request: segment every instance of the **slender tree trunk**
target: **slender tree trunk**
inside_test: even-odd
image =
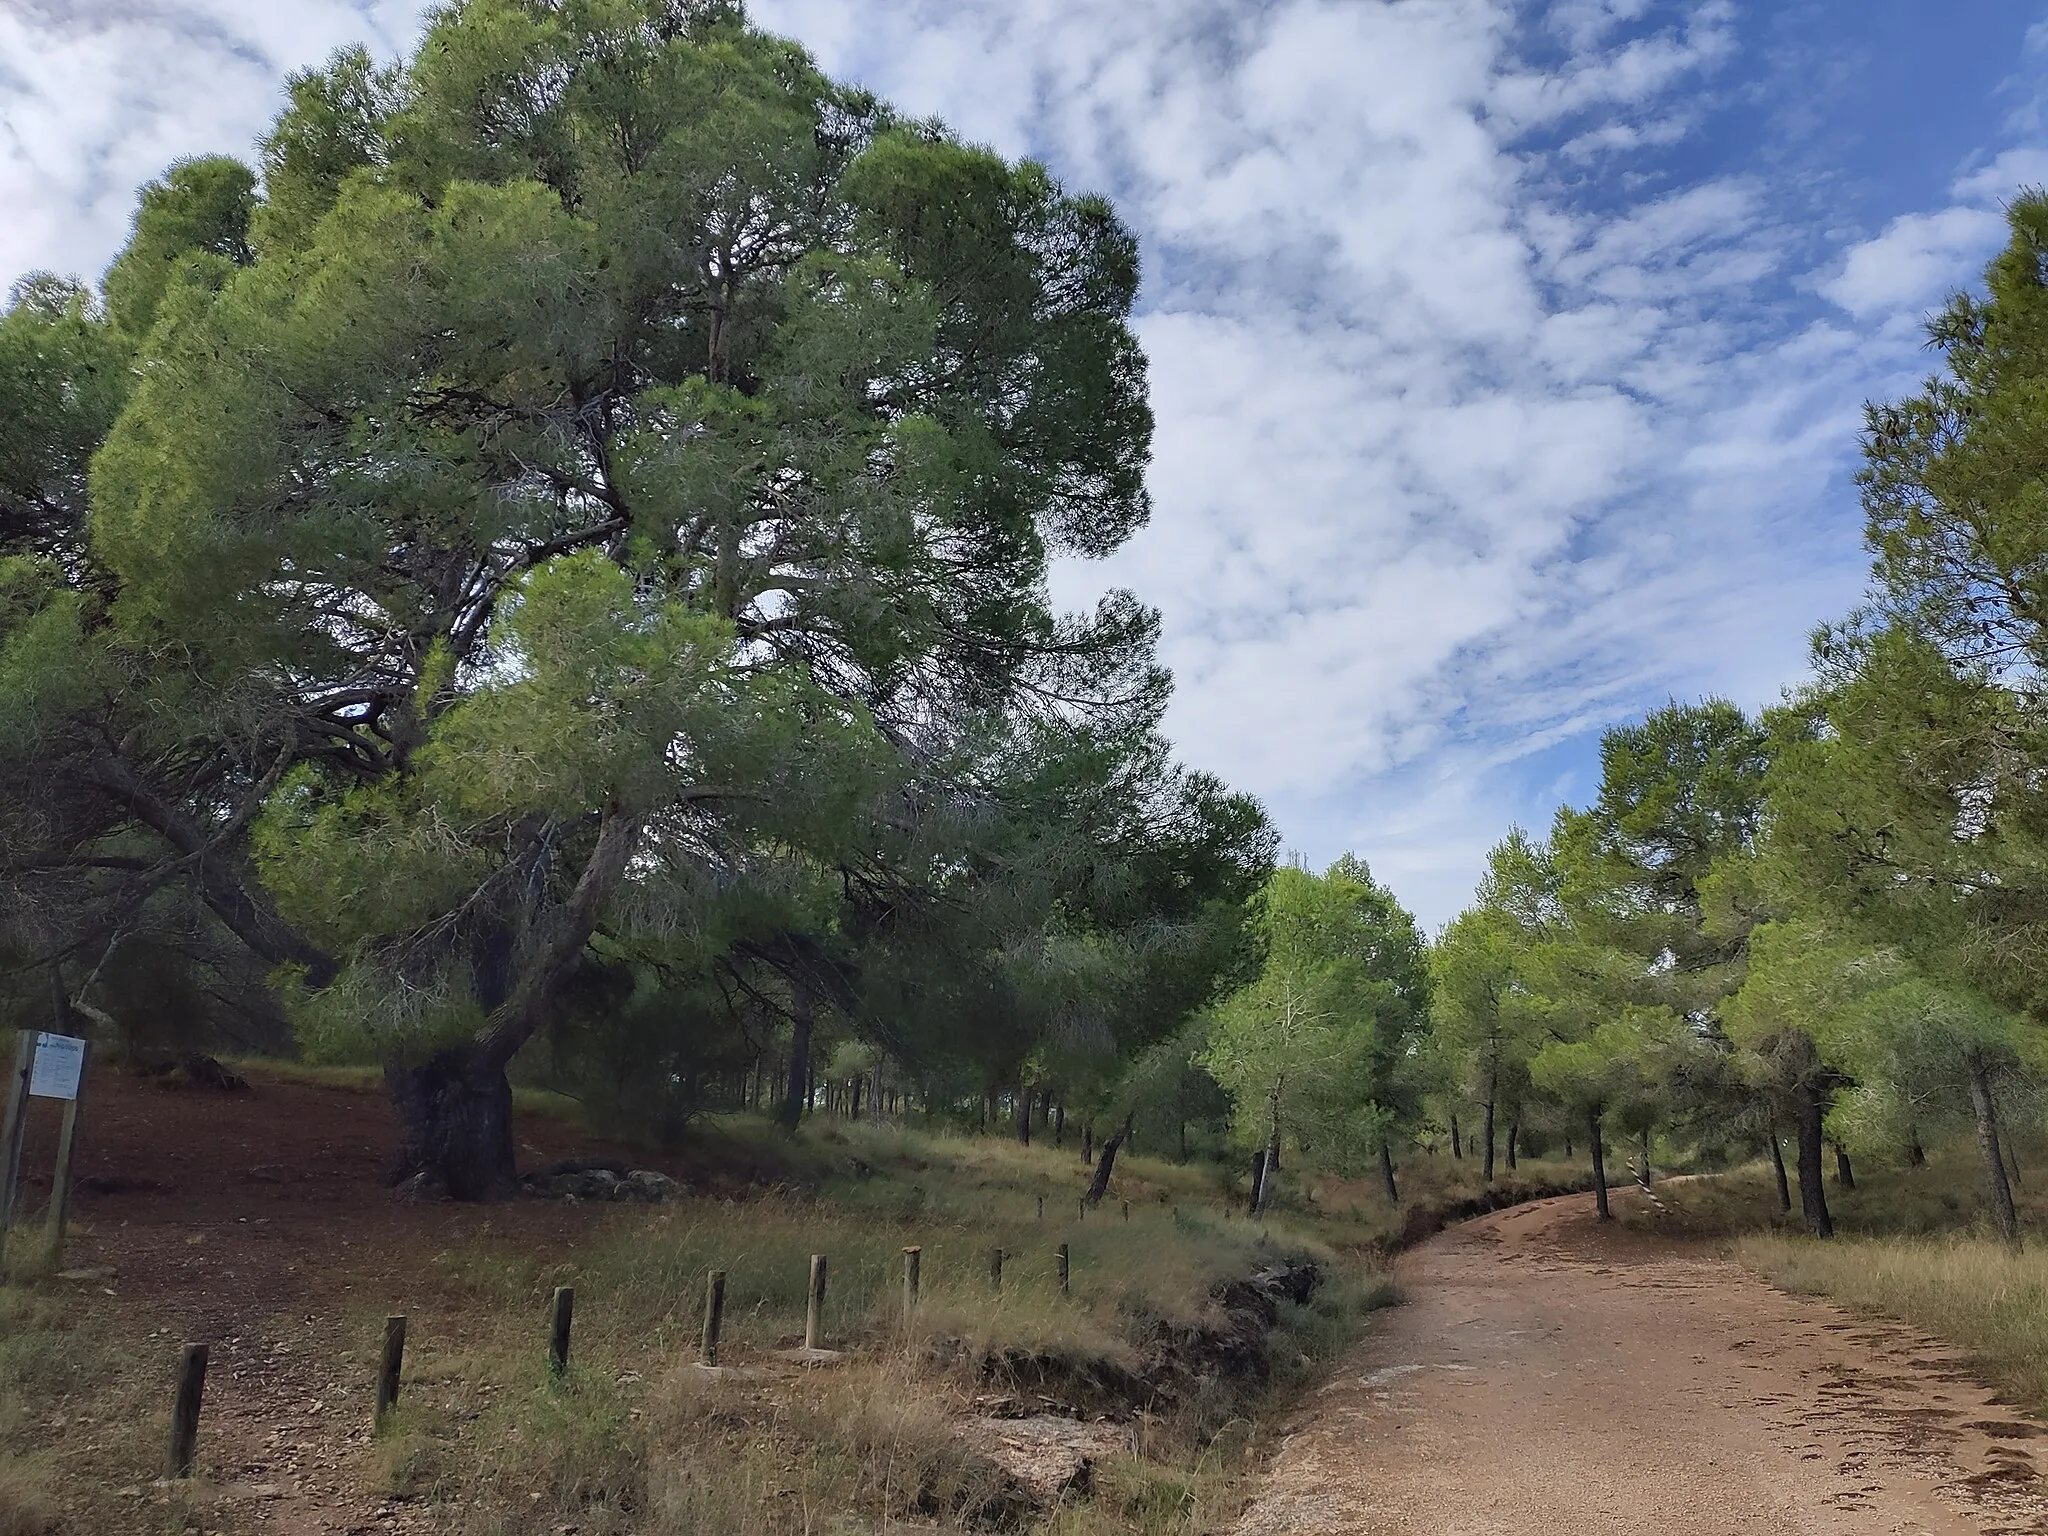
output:
[[[2018,1190],[2022,1185],[2021,1172],[2010,1134],[2002,1132],[2001,1139],[2013,1187]]]
[[[1262,1156],[1257,1199],[1254,1206],[1254,1214],[1265,1209],[1272,1196],[1274,1175],[1279,1171],[1282,1130],[1280,1115],[1281,1091],[1277,1086],[1268,1096],[1269,1130],[1267,1145]]]
[[[1850,1157],[1843,1146],[1838,1142],[1833,1144],[1836,1167],[1836,1180],[1838,1187],[1852,1192],[1855,1188],[1854,1172]]]
[[[1395,1177],[1395,1171],[1388,1142],[1383,1136],[1379,1143],[1379,1163],[1385,1191],[1390,1204],[1398,1205],[1400,1197]]]
[[[1461,1143],[1459,1121],[1455,1114],[1450,1117],[1449,1128],[1452,1154],[1455,1160],[1462,1160],[1463,1153]]]
[[[1103,1143],[1100,1158],[1086,1197],[1089,1204],[1096,1205],[1100,1203],[1107,1190],[1118,1151],[1129,1137],[1135,1115],[1128,1117],[1118,1132]]]
[[[1798,1176],[1802,1209],[1809,1233],[1817,1238],[1832,1238],[1834,1231],[1824,1192],[1822,1169],[1824,1103],[1822,1091],[1815,1083],[1801,1083],[1795,1098]]]
[[[1490,1096],[1484,1106],[1482,1135],[1483,1139],[1483,1157],[1482,1176],[1484,1184],[1491,1185],[1495,1176],[1495,1129],[1496,1107],[1495,1102]]]
[[[1566,1130],[1563,1134],[1564,1159],[1569,1162],[1574,1154],[1574,1147],[1570,1130]]]
[[[794,1132],[799,1124],[809,1094],[810,1062],[813,1022],[812,1002],[807,984],[800,977],[792,981],[792,1039],[785,1096],[778,1117],[778,1123],[787,1131]]]
[[[2000,1148],[2000,1138],[1994,1092],[1988,1066],[1981,1054],[1972,1052],[1968,1060],[1969,1084],[1978,1138],[1986,1172],[1993,1218],[2005,1243],[2017,1252],[2021,1242],[2012,1194]]]
[[[1773,1122],[1769,1141],[1780,1211],[1790,1212],[1792,1205],[1788,1175],[1776,1126]]]
[[[1519,1122],[1518,1118],[1510,1123],[1506,1151],[1506,1160],[1509,1171],[1515,1171],[1518,1166],[1518,1152]]]
[[[1610,1207],[1604,1157],[1603,1134],[1600,1114],[1596,1111],[1588,1111],[1588,1127],[1596,1200],[1597,1219],[1603,1221],[1612,1219]]]
[[[1917,1125],[1911,1125],[1909,1129],[1909,1143],[1907,1151],[1908,1163],[1910,1167],[1922,1167],[1926,1161],[1926,1153],[1918,1135]]]
[[[849,1109],[849,1117],[857,1122],[861,1117],[862,1099],[865,1084],[865,1074],[854,1078],[851,1087],[851,1097]]]
[[[1643,1189],[1649,1190],[1653,1182],[1653,1173],[1651,1159],[1651,1131],[1647,1126],[1640,1132],[1638,1182]]]
[[[1085,1164],[1093,1162],[1093,1149],[1092,1120],[1086,1120],[1083,1125],[1081,1155],[1082,1160]]]
[[[1032,1123],[1031,1119],[1034,1093],[1031,1087],[1020,1084],[1017,1094],[1016,1132],[1019,1143],[1028,1147],[1031,1141]]]
[[[1056,1148],[1063,1148],[1065,1120],[1064,1103],[1063,1098],[1054,1105],[1052,1115],[1055,1143]]]
[[[1248,1214],[1255,1216],[1262,1210],[1267,1194],[1267,1178],[1268,1174],[1267,1155],[1265,1149],[1261,1148],[1254,1155],[1252,1170],[1251,1191]]]

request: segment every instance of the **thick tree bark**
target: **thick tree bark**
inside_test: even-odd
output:
[[[1822,1170],[1824,1101],[1822,1089],[1815,1083],[1805,1082],[1796,1090],[1794,1107],[1798,1174],[1802,1210],[1809,1233],[1817,1238],[1832,1238],[1834,1230],[1825,1195]]]
[[[511,1092],[506,1070],[515,1054],[540,1027],[557,988],[582,953],[605,902],[622,876],[642,825],[639,817],[613,806],[602,817],[594,847],[569,897],[539,920],[526,965],[515,975],[509,994],[492,1007],[475,1041],[441,1052],[419,1066],[387,1063],[386,1079],[401,1125],[401,1147],[392,1182],[422,1178],[460,1200],[506,1199],[517,1191],[516,1161],[511,1132]]]
[[[1495,1174],[1495,1124],[1496,1106],[1493,1099],[1489,1098],[1484,1105],[1483,1130],[1483,1161],[1482,1174],[1483,1182],[1489,1185],[1493,1182]]]
[[[1385,1191],[1390,1204],[1399,1205],[1399,1194],[1389,1145],[1386,1139],[1382,1138],[1379,1144],[1379,1163]]]
[[[1462,1160],[1463,1152],[1461,1143],[1459,1122],[1456,1115],[1451,1115],[1449,1124],[1451,1147],[1454,1160]]]
[[[1993,1217],[2003,1241],[2017,1252],[2021,1243],[2012,1194],[2000,1148],[2000,1140],[1995,1098],[1988,1064],[1980,1054],[1973,1052],[1968,1059],[1969,1085],[1980,1149],[1984,1162]]]
[[[1840,1143],[1834,1143],[1833,1148],[1836,1165],[1836,1182],[1840,1188],[1852,1191],[1856,1188],[1852,1163],[1849,1155]]]
[[[391,1182],[420,1178],[458,1201],[488,1201],[510,1199],[518,1188],[511,1120],[512,1094],[504,1068],[484,1061],[473,1044],[445,1050],[418,1066],[387,1062],[384,1078],[400,1122],[400,1147]]]
[[[1128,1117],[1118,1132],[1103,1143],[1100,1159],[1086,1196],[1087,1202],[1092,1205],[1098,1205],[1106,1193],[1118,1151],[1130,1136],[1133,1117]]]
[[[1017,1094],[1015,1125],[1017,1138],[1020,1144],[1026,1146],[1030,1145],[1032,1129],[1032,1110],[1034,1094],[1033,1089],[1027,1085],[1020,1085]]]
[[[1588,1113],[1588,1129],[1595,1189],[1597,1218],[1602,1221],[1611,1219],[1605,1164],[1601,1116],[1596,1110]]]

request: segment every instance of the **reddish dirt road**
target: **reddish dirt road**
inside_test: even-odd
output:
[[[1513,1209],[1451,1230],[1403,1260],[1407,1304],[1392,1310],[1336,1377],[1299,1409],[1268,1487],[1244,1515],[1238,1536],[1641,1536],[2007,1536],[2048,1531],[2048,1487],[2036,1470],[2045,1431],[1967,1377],[1953,1353],[1903,1328],[1856,1319],[1827,1304],[1782,1294],[1723,1258],[1595,1224],[1585,1195]]]

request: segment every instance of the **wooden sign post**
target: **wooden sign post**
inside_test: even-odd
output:
[[[4,1111],[0,1111],[0,1259],[4,1259],[6,1244],[12,1227],[29,1089],[39,1037],[35,1031],[19,1031],[13,1071],[6,1084]]]
[[[28,1102],[31,1096],[65,1101],[47,1229],[52,1247],[52,1262],[60,1255],[66,1227],[79,1109],[89,1049],[82,1037],[20,1030],[13,1071],[6,1085],[4,1117],[0,1117],[0,1258],[4,1258],[5,1248],[14,1221]]]

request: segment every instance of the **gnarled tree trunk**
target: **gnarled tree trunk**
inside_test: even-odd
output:
[[[517,1173],[511,1123],[512,1092],[504,1068],[481,1058],[475,1046],[465,1045],[440,1052],[421,1065],[386,1064],[385,1081],[398,1115],[401,1137],[394,1182],[420,1177],[458,1201],[506,1200],[517,1193]]]
[[[423,1064],[387,1063],[385,1076],[401,1125],[401,1144],[392,1183],[418,1179],[463,1200],[497,1200],[517,1193],[517,1175],[511,1128],[511,1092],[506,1070],[514,1056],[541,1026],[557,988],[583,951],[604,904],[621,877],[638,836],[642,819],[615,806],[602,815],[595,844],[570,896],[539,919],[527,961],[510,979],[509,992],[493,1005],[475,1041],[437,1053]]]

